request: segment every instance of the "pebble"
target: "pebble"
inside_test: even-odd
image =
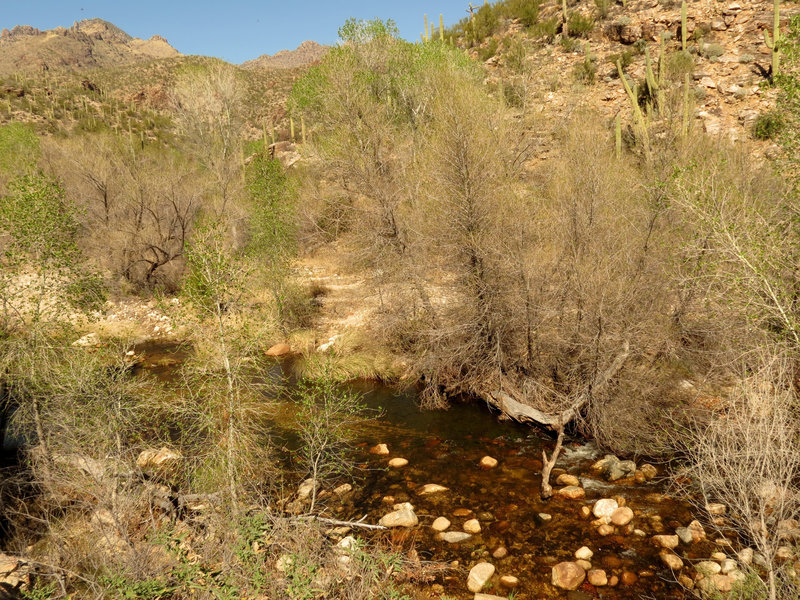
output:
[[[568,486],[557,490],[556,493],[560,496],[570,499],[579,499],[585,497],[586,494],[584,488],[577,486]]]
[[[442,532],[446,530],[450,527],[451,523],[446,517],[441,516],[434,520],[431,526],[434,530],[438,532]]]
[[[721,572],[721,567],[718,563],[711,561],[701,561],[695,565],[695,569],[697,573],[707,577],[717,574]]]
[[[597,533],[602,536],[607,536],[613,534],[615,530],[613,526],[606,524],[598,526]]]
[[[383,443],[380,443],[370,448],[369,453],[377,455],[389,455],[389,450],[387,444]]]
[[[589,583],[597,587],[602,587],[608,585],[608,580],[607,575],[605,571],[601,569],[590,569],[587,574]]]
[[[611,523],[618,526],[624,526],[631,522],[633,518],[634,514],[632,510],[628,507],[620,507],[614,511],[611,515]]]
[[[500,584],[504,587],[510,589],[514,589],[519,585],[519,581],[517,577],[510,575],[505,575],[500,578]]]
[[[593,551],[586,546],[584,546],[575,551],[574,555],[576,559],[585,560],[590,560],[594,554]]]
[[[476,519],[470,519],[463,524],[463,530],[468,533],[472,534],[476,534],[480,533],[481,529],[480,522]]]
[[[630,571],[624,571],[621,576],[621,580],[624,585],[631,585],[635,584],[638,580],[638,576],[634,573]]]
[[[390,460],[388,464],[390,468],[401,468],[407,466],[409,462],[407,459],[399,457]]]
[[[612,575],[608,580],[608,586],[613,587],[617,586],[619,582],[619,577],[616,575]]]
[[[448,488],[444,486],[437,484],[425,484],[418,489],[417,492],[420,495],[425,495],[444,492],[448,490]]]
[[[458,517],[464,517],[469,516],[473,513],[470,509],[462,508],[458,508],[453,511],[453,516]]]
[[[669,568],[674,571],[680,570],[683,566],[683,561],[676,555],[670,552],[664,551],[660,552],[660,557],[663,563]]]
[[[580,559],[575,561],[575,565],[576,564],[586,571],[587,571],[592,568],[592,566],[591,562],[587,560]]]
[[[556,482],[559,485],[580,487],[580,480],[576,476],[566,473],[562,473],[564,474],[559,475]]]
[[[719,503],[710,503],[706,505],[706,510],[712,515],[717,516],[721,516],[725,514],[727,510],[726,505]]]
[[[675,529],[675,533],[678,537],[681,542],[685,544],[691,544],[693,541],[693,535],[691,531],[688,527],[679,527]]]
[[[333,494],[340,496],[351,492],[353,488],[351,484],[345,483],[333,489]]]
[[[508,555],[508,551],[504,546],[500,546],[494,550],[492,554],[494,558],[499,560],[504,558]]]
[[[738,565],[735,560],[727,558],[721,561],[721,573],[726,575],[736,570]]]
[[[544,522],[548,522],[552,519],[552,515],[547,513],[538,513],[539,518]]]
[[[592,512],[590,507],[588,506],[582,506],[580,510],[581,516],[584,518],[588,518],[591,516]]]
[[[498,463],[497,459],[487,455],[482,458],[479,463],[479,466],[484,469],[490,469],[496,467]]]
[[[596,518],[606,517],[610,517],[611,515],[619,506],[618,502],[613,499],[606,498],[596,501],[592,508],[592,512]]]
[[[561,589],[570,590],[576,590],[583,582],[586,576],[585,570],[577,564],[573,562],[560,562],[552,568],[551,579],[552,585]]]
[[[471,538],[473,536],[471,534],[463,532],[452,531],[446,532],[448,531],[438,534],[439,539],[446,542],[451,544],[458,543],[465,541]]]
[[[476,593],[480,592],[495,572],[495,566],[490,563],[482,562],[474,566],[469,572],[467,580],[467,587],[471,592]]]
[[[679,539],[677,535],[654,535],[652,538],[653,543],[657,546],[667,549],[673,549],[677,547],[679,543]]]

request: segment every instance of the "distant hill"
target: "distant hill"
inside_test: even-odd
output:
[[[100,19],[90,19],[74,23],[70,28],[59,27],[44,31],[25,25],[17,26],[10,30],[4,28],[0,34],[0,74],[42,71],[54,69],[74,69],[122,66],[153,59],[175,57],[181,54],[162,37],[156,35],[147,40],[134,38],[112,24]]]
[[[280,69],[294,68],[311,64],[322,59],[330,47],[321,45],[313,41],[305,41],[294,50],[282,50],[273,55],[262,55],[255,59],[241,63],[241,67],[247,69],[267,68]]]

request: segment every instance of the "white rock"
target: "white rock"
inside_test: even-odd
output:
[[[385,515],[380,519],[379,524],[386,527],[415,527],[418,523],[418,519],[414,511],[407,508],[393,511]]]
[[[709,561],[701,561],[695,565],[695,569],[698,573],[707,577],[717,574],[721,572],[721,566],[717,562]]]
[[[476,534],[480,533],[481,529],[481,525],[477,519],[471,519],[466,521],[463,525],[463,530],[468,533],[472,534]]]
[[[442,532],[446,530],[450,527],[451,523],[445,516],[441,516],[434,520],[431,526],[434,530],[438,532]]]
[[[484,456],[480,461],[479,466],[482,468],[487,469],[496,467],[498,463],[496,459],[490,456]]]
[[[480,592],[495,572],[495,567],[491,563],[481,562],[474,566],[470,571],[467,580],[467,587],[471,592],[476,593]]]
[[[397,457],[391,459],[388,463],[389,467],[394,468],[401,468],[407,466],[409,462],[406,458]]]
[[[446,531],[441,533],[437,537],[442,541],[453,544],[462,542],[470,539],[472,535],[464,532],[452,531]]]
[[[418,489],[417,492],[420,495],[426,495],[436,493],[440,493],[448,490],[448,488],[437,484],[425,484]]]
[[[601,499],[595,502],[592,511],[595,517],[599,518],[606,517],[610,518],[613,513],[619,506],[616,500],[607,498]]]
[[[586,546],[584,546],[575,551],[574,555],[576,559],[583,560],[591,560],[593,555],[593,551]]]

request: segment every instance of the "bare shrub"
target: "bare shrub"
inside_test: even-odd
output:
[[[677,476],[678,483],[689,480],[690,484],[682,484],[691,499],[699,497],[701,506],[719,502],[728,506],[724,525],[709,519],[709,525],[726,533],[729,526],[762,556],[766,575],[763,585],[770,599],[783,598],[791,590],[797,594],[796,581],[789,577],[779,558],[779,547],[789,544],[792,526],[800,516],[800,448],[798,444],[800,425],[797,415],[798,399],[792,383],[793,375],[790,361],[776,353],[764,357],[761,369],[738,384],[728,403],[702,421],[697,420],[679,441],[689,463]]]

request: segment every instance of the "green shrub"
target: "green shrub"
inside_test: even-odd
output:
[[[529,28],[538,23],[541,0],[508,0],[498,4],[497,9],[500,15],[507,18],[517,19],[525,26]]]
[[[561,37],[559,42],[565,52],[577,52],[580,47],[579,41],[573,38],[567,37]]]
[[[532,28],[532,34],[536,37],[540,38],[548,42],[552,42],[558,32],[560,23],[559,17],[554,17],[538,23]]]
[[[589,85],[595,83],[597,68],[594,61],[590,56],[586,56],[582,62],[577,64],[574,69],[573,75],[577,81]]]
[[[682,82],[687,74],[691,75],[694,70],[694,59],[688,52],[682,51],[678,51],[667,54],[664,59],[664,74],[666,79],[670,81]]]
[[[634,56],[637,54],[634,49],[627,49],[620,53],[611,54],[607,58],[608,62],[615,66],[619,60],[623,70],[632,64]],[[615,68],[614,72],[614,76],[619,76]]]
[[[481,62],[485,61],[492,57],[496,54],[498,49],[499,43],[497,39],[492,38],[485,47],[479,48],[478,53],[478,57]]]
[[[591,32],[594,27],[594,19],[577,12],[572,12],[568,18],[568,31],[570,36],[575,37],[586,37]]]
[[[603,20],[607,18],[609,14],[610,10],[611,4],[610,0],[595,0],[595,7],[596,9],[595,13],[599,19]]]
[[[756,120],[753,127],[753,135],[756,139],[763,140],[775,140],[784,128],[785,122],[782,114],[777,111],[769,111],[760,115]]]
[[[724,47],[720,44],[716,43],[709,44],[704,44],[702,48],[702,55],[708,59],[712,60],[719,57],[723,55],[725,51]]]

